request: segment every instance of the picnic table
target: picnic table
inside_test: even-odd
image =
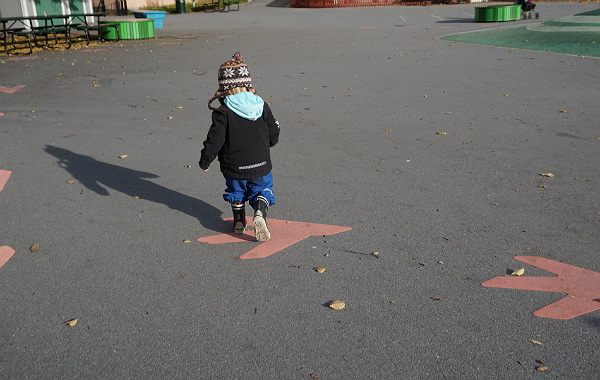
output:
[[[30,36],[33,36],[34,41],[34,45],[37,45],[37,36],[45,35],[46,44],[49,48],[48,34],[54,34],[55,44],[59,44],[57,34],[64,34],[69,48],[71,45],[71,28],[84,31],[89,45],[89,30],[99,30],[99,27],[110,27],[119,28],[116,24],[106,24],[100,25],[100,18],[106,16],[107,12],[99,13],[81,13],[62,15],[43,15],[29,16],[7,17],[0,18],[0,23],[2,23],[2,35],[5,53],[9,54],[8,49],[8,36],[11,35],[13,47],[15,45],[14,40],[14,36],[21,36],[26,38],[30,49],[29,54],[33,52],[33,47]],[[119,33],[117,28],[117,34]]]

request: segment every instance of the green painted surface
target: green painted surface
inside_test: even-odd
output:
[[[46,15],[62,15],[63,13],[60,1],[58,0],[40,0],[35,2],[37,15],[44,15],[44,11]],[[65,21],[56,19],[58,20],[54,20],[54,25],[63,25]],[[44,22],[45,21],[40,21],[42,27]]]
[[[600,57],[600,9],[594,11],[573,15],[545,22],[516,27],[502,28],[445,36],[441,38],[446,40],[485,45],[489,45],[550,52],[586,56]]]

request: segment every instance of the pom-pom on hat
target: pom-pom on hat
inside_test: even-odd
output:
[[[218,76],[218,80],[219,88],[216,92],[213,98],[210,99],[208,106],[211,110],[217,110],[210,105],[215,99],[225,97],[228,91],[237,87],[245,87],[249,92],[255,93],[247,65],[243,61],[243,55],[238,51],[232,57],[232,59],[225,62],[219,67]]]

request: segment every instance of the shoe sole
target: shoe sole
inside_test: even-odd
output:
[[[234,225],[234,233],[238,234],[242,234],[245,232],[246,228],[246,226],[242,224],[244,223],[238,222]]]
[[[270,233],[267,227],[266,221],[265,220],[262,216],[258,215],[253,218],[253,220],[255,237],[257,241],[266,241],[270,239]]]

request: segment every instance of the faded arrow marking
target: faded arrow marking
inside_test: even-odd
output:
[[[264,258],[311,236],[327,235],[331,235],[350,230],[352,229],[348,227],[301,222],[280,220],[276,219],[268,219],[268,227],[271,234],[271,239],[250,250],[239,257],[241,259],[245,259]],[[220,244],[247,241],[256,241],[252,229],[242,234],[229,233],[198,238],[197,241],[213,244]],[[247,216],[248,225],[252,226],[252,218]],[[223,221],[231,222],[233,218],[228,218]]]
[[[600,273],[537,256],[515,256],[514,259],[553,273],[557,274],[557,277],[527,277],[499,276],[483,282],[482,286],[489,287],[566,293],[567,296],[532,313],[539,317],[559,319],[568,319],[600,309]]]

